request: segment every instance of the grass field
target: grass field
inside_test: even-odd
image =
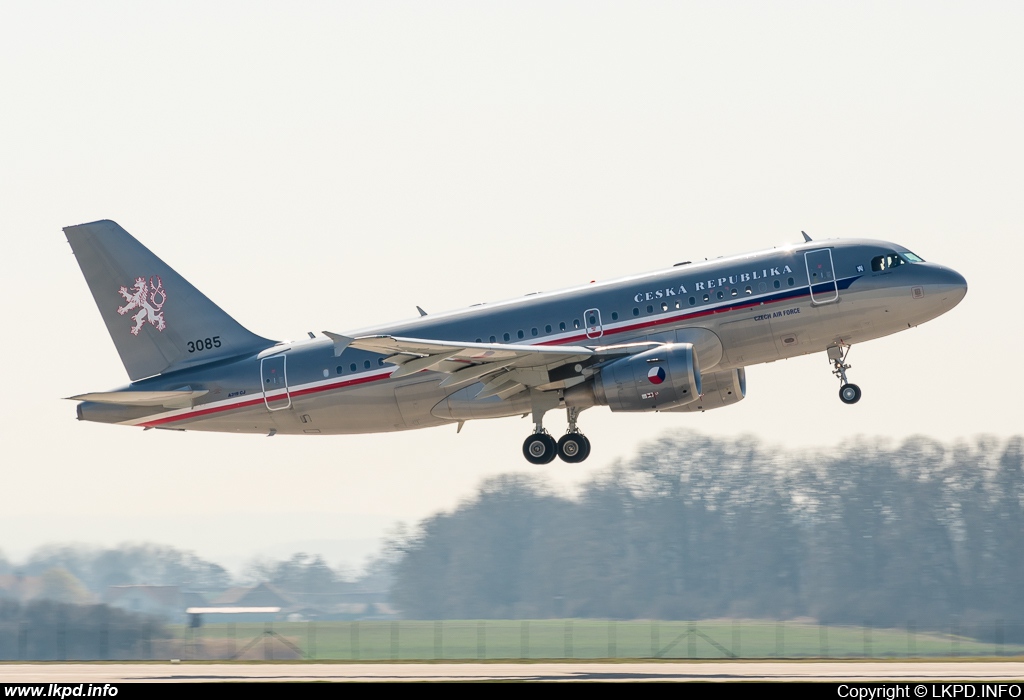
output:
[[[954,634],[849,626],[822,626],[811,623],[746,620],[672,621],[613,621],[577,620],[524,620],[305,622],[210,624],[195,630],[179,627],[173,629],[182,658],[310,659],[366,660],[517,659],[613,659],[617,658],[714,659],[743,658],[888,658],[1024,655],[1024,645],[980,641]]]

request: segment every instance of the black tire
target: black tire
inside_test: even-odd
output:
[[[589,457],[591,450],[591,444],[588,438],[581,433],[578,437],[581,439],[583,448],[575,461],[577,463],[585,461]]]
[[[839,395],[842,402],[849,405],[857,403],[860,399],[862,395],[861,389],[856,384],[845,384],[840,389]]]
[[[579,433],[568,433],[558,440],[557,446],[558,456],[564,461],[568,463],[575,463],[581,461],[584,455],[584,447],[586,438]]]
[[[531,435],[524,441],[523,448],[524,457],[530,462],[534,464],[541,465],[550,463],[555,457],[558,451],[556,442],[553,437],[545,433],[536,433]]]

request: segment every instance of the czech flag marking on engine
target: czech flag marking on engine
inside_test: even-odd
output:
[[[649,381],[654,384],[661,384],[665,380],[666,374],[665,370],[660,367],[654,367],[649,371],[648,376]]]

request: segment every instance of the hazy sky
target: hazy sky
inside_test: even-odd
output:
[[[542,3],[5,2],[0,7],[0,208],[6,262],[0,280],[6,397],[0,410],[3,457],[0,551],[16,559],[41,542],[163,541],[234,565],[257,553],[281,555],[302,547],[356,564],[391,521],[416,519],[459,502],[487,475],[514,470],[546,475],[567,488],[633,453],[642,441],[689,429],[729,436],[752,433],[778,446],[838,448],[855,434],[899,438],[918,433],[945,440],[1022,433],[1020,354],[1021,207],[1024,181],[1024,8],[1021,3],[744,3]],[[513,418],[406,433],[343,437],[264,437],[149,431],[76,422],[70,395],[120,386],[127,378],[60,227],[102,218],[113,218],[254,332],[279,339],[412,317],[416,306],[438,311],[799,240],[801,228],[817,238],[861,236],[893,240],[965,274],[971,288],[960,307],[919,328],[853,348],[851,378],[865,390],[859,405],[843,406],[824,354],[749,368],[746,401],[702,415],[613,415],[605,407],[584,412],[580,425],[595,444],[586,464],[530,466],[520,453],[530,422]],[[552,433],[564,431],[564,416],[551,414]]]

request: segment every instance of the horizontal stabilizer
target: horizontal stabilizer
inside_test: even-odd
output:
[[[171,408],[185,408],[193,405],[195,400],[207,394],[209,390],[187,390],[159,391],[118,391],[89,393],[68,397],[71,400],[127,406],[159,406]]]

